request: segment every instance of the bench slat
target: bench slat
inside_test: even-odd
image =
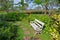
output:
[[[30,23],[30,24],[33,28],[35,31],[41,31],[43,29],[41,29],[34,23]]]
[[[44,27],[42,26],[35,21],[33,22],[41,29]]]
[[[36,25],[34,24],[36,23],[30,23],[31,25],[34,29],[35,30],[39,27]]]
[[[44,23],[36,19],[34,20],[39,23],[43,26],[44,26]]]
[[[44,24],[44,23],[36,19],[35,20],[30,22],[30,24],[33,28],[35,31],[40,32],[42,31]]]

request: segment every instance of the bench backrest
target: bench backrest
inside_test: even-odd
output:
[[[33,21],[35,21],[41,25],[42,26],[44,26],[44,23],[43,22],[36,19]]]
[[[37,25],[31,21],[30,24],[33,28],[35,30],[39,29]]]
[[[33,29],[37,31],[41,31],[44,25],[44,23],[36,19],[35,20],[30,22],[30,24],[33,28]]]

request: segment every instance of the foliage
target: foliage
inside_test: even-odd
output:
[[[18,21],[23,19],[26,15],[23,13],[18,13],[14,12],[10,12],[5,14],[0,14],[0,19],[6,21]]]
[[[60,11],[60,8],[58,8],[59,9]]]
[[[50,24],[52,20],[51,19],[48,15],[42,15],[44,14],[38,15],[40,14],[33,14],[35,15],[31,14],[29,17],[30,21],[35,19],[35,18],[42,21],[46,24]],[[32,19],[32,17],[33,17],[33,18]],[[49,20],[49,21],[48,22],[48,20]]]
[[[9,21],[15,21],[20,20],[20,15],[18,13],[12,12],[11,12],[7,13],[7,15],[5,17],[6,20]]]
[[[33,1],[37,4],[41,4],[41,0],[35,0]]]
[[[7,10],[5,11],[9,10],[9,7],[10,9],[13,5],[13,1],[11,0],[3,0],[5,1],[1,0],[0,1],[0,6],[1,6],[0,10]]]
[[[58,30],[59,34],[60,32],[60,14],[55,14],[51,17],[54,19],[54,22],[56,30]]]
[[[16,4],[20,5],[19,6],[19,7],[21,10],[25,10],[28,6],[28,4],[23,1],[25,0],[22,0]]]
[[[17,35],[16,40],[23,40],[24,32],[21,28],[18,28],[18,33],[17,31],[18,37]]]
[[[1,25],[0,28],[0,40],[14,40],[17,35],[17,26],[15,25],[13,25],[12,21],[11,23],[7,22],[3,21],[5,22],[0,22],[0,26]],[[3,24],[1,24],[1,23],[2,23]]]
[[[58,0],[58,3],[60,3],[60,0]]]
[[[13,12],[5,13],[2,12],[0,15],[0,40],[22,40],[23,38],[23,32],[21,28],[19,28],[17,24],[14,23],[19,20],[21,19],[22,20],[25,16],[25,14],[23,13],[20,14],[20,13]],[[15,22],[13,22],[14,20]]]

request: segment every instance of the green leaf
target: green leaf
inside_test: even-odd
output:
[[[41,4],[42,3],[41,0],[35,0],[33,1],[37,4]]]

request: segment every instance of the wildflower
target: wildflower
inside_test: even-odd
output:
[[[49,31],[52,31],[51,27]]]
[[[57,38],[58,38],[58,35],[54,36]]]
[[[57,24],[59,24],[58,22]]]
[[[54,32],[56,32],[56,29],[54,29]]]
[[[56,40],[58,40],[57,38]]]

